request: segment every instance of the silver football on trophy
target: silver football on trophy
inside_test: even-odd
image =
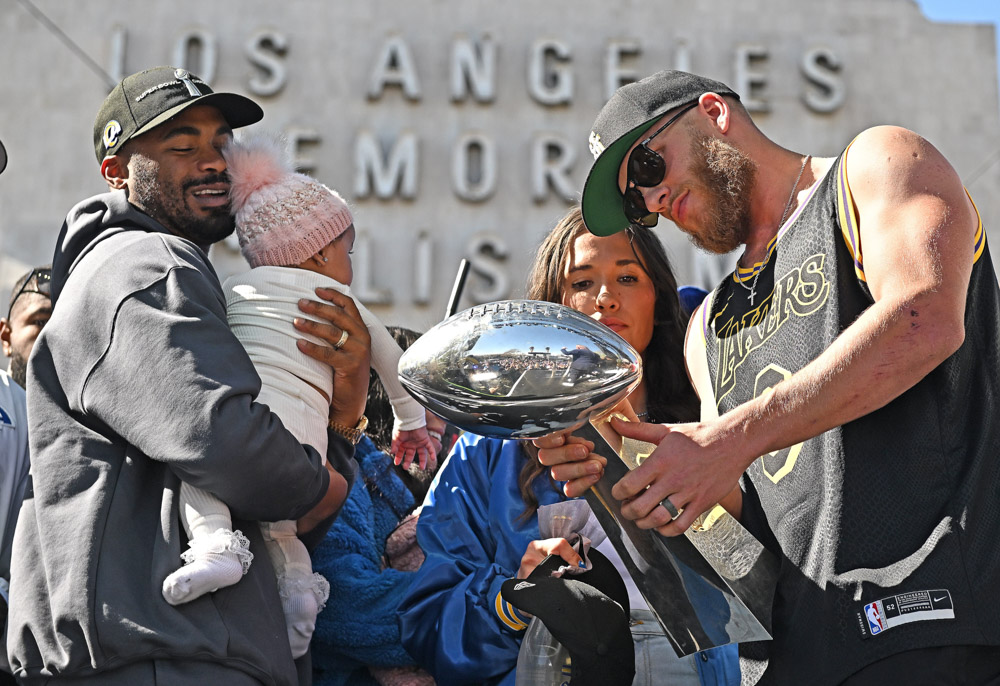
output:
[[[641,360],[637,352],[620,336],[591,318],[562,305],[530,300],[512,300],[488,303],[455,314],[429,330],[407,349],[399,362],[399,381],[422,405],[454,425],[477,434],[507,438],[531,438],[582,425],[591,415],[619,402],[641,381]]]

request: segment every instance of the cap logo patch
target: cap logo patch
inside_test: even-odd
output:
[[[600,136],[597,132],[591,131],[589,138],[589,149],[595,159],[605,150],[605,146],[601,140]]]
[[[203,95],[194,83],[192,79],[192,75],[186,69],[176,69],[174,73],[175,78],[179,80],[187,87],[189,94],[193,97],[197,97]]]
[[[119,137],[122,132],[122,128],[118,121],[114,120],[110,120],[106,125],[103,132],[103,141],[106,148],[109,149],[115,146],[118,142]]]

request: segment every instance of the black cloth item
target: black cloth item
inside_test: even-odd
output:
[[[501,586],[501,595],[510,604],[539,618],[553,635],[569,652],[571,659],[571,686],[630,686],[635,674],[634,646],[629,626],[629,611],[628,592],[620,575],[609,560],[598,551],[591,549],[588,556],[594,568],[587,572],[559,577],[550,576],[565,562],[558,556],[549,555],[526,579],[510,579]]]

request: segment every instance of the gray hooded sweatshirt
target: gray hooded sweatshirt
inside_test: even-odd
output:
[[[274,575],[256,522],[299,518],[317,504],[328,488],[329,476],[314,448],[301,445],[266,406],[254,402],[261,384],[249,358],[227,326],[223,292],[205,252],[189,240],[170,234],[159,224],[127,203],[124,190],[92,197],[73,208],[62,229],[53,264],[53,316],[39,337],[29,364],[29,420],[32,475],[14,539],[8,649],[15,675],[43,683],[45,675],[92,677],[99,683],[146,683],[141,674],[156,675],[147,683],[276,684],[297,684]],[[248,574],[236,584],[174,608],[161,595],[162,580],[179,566],[187,541],[179,518],[177,500],[181,480],[213,493],[230,507],[235,525],[249,537],[255,558]],[[353,476],[353,445],[331,432],[327,459],[350,481]]]

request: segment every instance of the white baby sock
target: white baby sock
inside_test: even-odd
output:
[[[248,570],[254,556],[249,550],[249,542],[242,532],[219,528],[213,533],[193,537],[189,543],[189,549],[180,555],[186,564],[167,577],[162,585],[162,594],[168,603],[176,605],[191,601],[205,594],[236,583]]]
[[[328,599],[330,589],[329,582],[320,574],[297,568],[286,568],[286,573],[278,578],[278,587],[286,622],[287,632],[293,658],[301,657],[308,651],[310,640],[315,629],[316,619]]]

